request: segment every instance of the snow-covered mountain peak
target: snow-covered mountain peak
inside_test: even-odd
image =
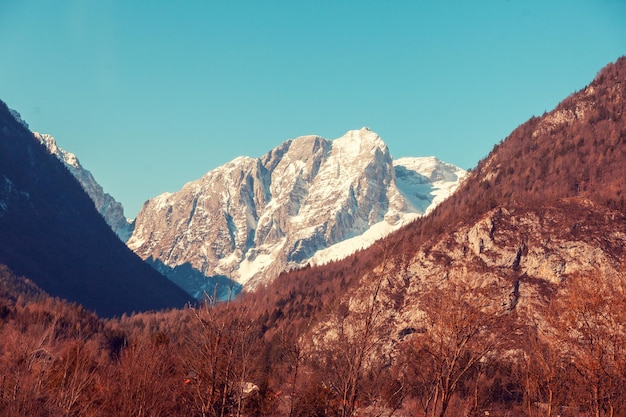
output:
[[[394,165],[399,166],[403,166],[408,169],[412,170],[428,178],[432,181],[457,181],[461,177],[465,175],[465,171],[454,165],[444,162],[433,156],[429,156],[427,157],[405,157],[395,160]]]
[[[364,127],[359,130],[353,130],[349,131],[341,137],[333,141],[333,148],[342,153],[344,157],[353,157],[362,154],[370,154],[379,150],[383,153],[389,152],[386,145],[378,134],[372,131],[368,127]]]
[[[407,201],[414,209],[424,214],[429,212],[446,198],[454,192],[467,173],[465,170],[451,164],[441,161],[435,157],[403,157],[394,161],[394,165],[396,177],[396,185]]]
[[[83,169],[75,154],[66,151],[58,146],[56,140],[52,135],[47,134],[43,134],[36,132],[32,132],[35,136],[41,143],[45,145],[48,150],[48,152],[54,155],[68,166],[70,166],[76,169]]]
[[[266,280],[270,280],[284,270],[347,255],[366,246],[424,213],[437,197],[453,191],[452,185],[447,183],[436,185],[426,176],[414,171],[414,167],[436,171],[438,165],[429,160],[421,164],[408,158],[402,166],[394,166],[389,150],[379,135],[366,128],[350,131],[334,141],[311,135],[289,139],[259,158],[240,157],[209,172],[199,180],[188,183],[181,190],[149,200],[138,214],[133,235],[127,245],[144,259],[151,259],[171,268],[187,265],[207,276],[223,275],[251,288]],[[189,293],[197,294],[206,289],[196,281],[186,288]]]

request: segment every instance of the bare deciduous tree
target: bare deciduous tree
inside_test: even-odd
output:
[[[389,329],[386,324],[384,291],[389,280],[388,271],[389,248],[385,246],[382,249],[382,261],[379,267],[374,271],[369,282],[364,282],[358,293],[350,302],[341,304],[330,318],[329,337],[319,347],[320,368],[324,369],[323,382],[337,397],[340,417],[352,416],[357,407],[367,375],[375,375],[383,365],[380,349],[389,338]]]
[[[209,302],[199,309],[192,309],[192,313],[197,321],[198,327],[187,340],[183,355],[183,361],[188,371],[185,383],[188,388],[188,392],[195,409],[203,416],[241,415],[244,410],[244,400],[248,390],[252,348],[258,337],[255,331],[255,323],[244,306],[235,302],[230,302],[219,307]]]
[[[626,287],[623,276],[612,279],[604,278],[599,271],[585,276],[570,277],[567,282],[565,295],[557,299],[553,310],[556,314],[551,315],[553,325],[559,332],[558,336],[566,345],[566,354],[575,368],[581,380],[577,394],[582,406],[591,410],[595,417],[620,415],[626,411],[625,395],[626,375]]]
[[[473,289],[459,284],[454,287],[449,287],[444,290],[434,289],[428,294],[424,294],[423,308],[426,314],[422,329],[413,334],[404,362],[405,369],[403,377],[408,385],[412,385],[414,394],[418,396],[423,413],[427,416],[445,417],[451,401],[461,384],[476,370],[478,365],[497,349],[506,333],[496,331],[505,328],[503,324],[506,314],[497,307],[492,306],[488,297],[480,293],[479,289]]]

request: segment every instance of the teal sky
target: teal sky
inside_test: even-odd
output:
[[[54,135],[59,145],[77,156],[109,193],[124,204],[128,217],[134,217],[145,200],[166,191],[171,191],[240,155],[258,157],[289,138],[314,133],[333,140],[349,130],[367,126],[382,136],[394,157],[432,155],[465,168],[471,168],[519,124],[554,107],[559,101],[588,84],[602,67],[626,53],[626,0],[559,0],[425,1],[418,0],[356,1],[131,1],[0,0],[0,99],[22,114],[33,130]]]

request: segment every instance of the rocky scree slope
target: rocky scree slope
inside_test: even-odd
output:
[[[146,202],[137,217],[133,234],[127,244],[141,257],[172,268],[183,265],[189,266],[207,276],[219,275],[228,277],[250,288],[272,279],[283,271],[308,264],[324,263],[350,254],[429,211],[456,188],[465,171],[432,158],[402,158],[394,163],[387,147],[378,135],[368,129],[349,131],[341,138],[329,140],[316,136],[304,136],[286,142],[259,158],[240,157],[208,173],[199,180],[188,183],[178,192],[161,195]],[[186,289],[197,295],[203,288],[196,287]]]

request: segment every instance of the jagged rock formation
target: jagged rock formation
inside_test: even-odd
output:
[[[210,172],[200,179],[189,183],[176,193],[161,195],[148,201],[139,213],[133,234],[127,245],[143,258],[155,260],[171,267],[187,263],[207,276],[224,275],[252,288],[261,281],[270,280],[282,271],[309,263],[322,263],[348,255],[427,212],[455,189],[465,171],[432,158],[404,158],[394,163],[387,147],[378,135],[364,127],[333,141],[316,136],[306,136],[287,141],[259,158],[240,157]]]
[[[79,182],[94,203],[98,211],[104,218],[107,223],[123,242],[127,241],[132,233],[132,228],[131,223],[124,215],[124,210],[122,204],[117,201],[109,194],[105,193],[101,185],[96,181],[91,173],[81,165],[77,157],[72,153],[66,151],[58,146],[53,136],[34,132],[34,136],[47,148],[49,152],[63,162],[70,172]]]

